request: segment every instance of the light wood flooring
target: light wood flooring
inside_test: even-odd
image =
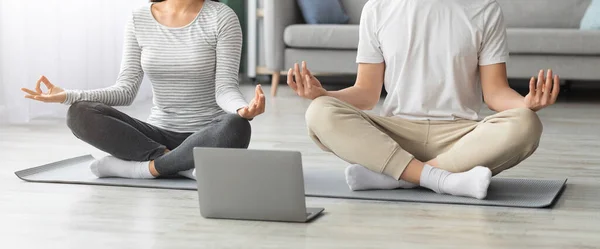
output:
[[[307,198],[307,205],[326,207],[326,214],[310,224],[297,224],[203,219],[199,214],[196,192],[95,186],[27,183],[14,176],[14,171],[96,151],[72,136],[61,119],[39,119],[25,125],[0,126],[0,248],[311,248],[600,248],[600,113],[599,90],[583,100],[577,98],[569,99],[539,113],[545,127],[543,138],[538,151],[529,159],[501,176],[543,178],[569,177],[568,186],[553,209],[530,209],[433,204]],[[309,102],[294,96],[288,87],[282,86],[276,99],[268,97],[267,113],[253,121],[253,137],[251,148],[269,149],[274,148],[302,151],[306,167],[344,167],[345,163],[331,155],[320,151],[307,137],[303,115]],[[123,109],[137,117],[144,118],[148,113],[150,102]],[[252,86],[243,86],[244,93],[252,93]]]

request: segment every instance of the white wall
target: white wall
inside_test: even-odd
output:
[[[148,2],[145,0],[0,0],[0,122],[21,123],[40,116],[64,117],[67,107],[59,104],[50,104],[38,103],[25,99],[19,89],[23,87],[33,88],[40,75],[45,75],[56,85],[69,89],[90,89],[104,87],[114,84],[120,65],[124,26],[133,9]],[[145,82],[136,100],[149,98],[151,94],[148,82]]]
[[[6,105],[7,99],[4,92],[4,87],[2,87],[3,77],[4,59],[3,46],[4,48],[3,42],[4,44],[5,37],[3,34],[3,26],[4,17],[3,19],[4,0],[0,0],[0,124],[8,122],[7,116],[8,116],[6,109]]]

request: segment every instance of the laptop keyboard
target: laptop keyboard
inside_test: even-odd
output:
[[[306,217],[308,217],[313,213],[306,213]]]

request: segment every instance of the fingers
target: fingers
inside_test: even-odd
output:
[[[314,78],[314,77],[311,72],[308,68],[307,66],[307,62],[305,61],[303,61],[302,64],[302,69],[303,77],[307,78],[304,76],[307,75],[308,75],[311,80]]]
[[[254,111],[256,111],[257,108],[259,104],[260,98],[259,94],[257,94],[255,98],[252,102],[252,106]]]
[[[263,90],[261,86],[262,85],[257,85],[256,89],[255,90],[255,96],[249,104],[249,105],[238,110],[238,114],[242,117],[248,119],[252,119],[257,116],[263,113],[264,113],[265,109],[266,98]]]
[[[554,78],[554,85],[552,89],[551,98],[551,102],[552,104],[556,103],[556,101],[560,91],[560,79],[558,75],[555,75]]]
[[[264,112],[265,108],[265,104],[266,100],[265,99],[265,95],[260,84],[257,87],[257,111],[256,115],[262,114]]]
[[[292,68],[291,68],[288,70],[287,83],[296,93],[297,89],[297,85],[294,80],[293,72],[294,72]]]
[[[305,82],[309,82],[309,83],[306,84],[305,92],[305,96],[310,96],[312,91],[313,86],[312,85],[311,83],[310,83],[311,80],[309,75],[307,74],[305,74]]]
[[[545,80],[545,84],[549,84],[552,85],[551,82],[552,84],[553,76],[553,71],[550,69],[548,69],[547,74]]]
[[[46,77],[42,75],[38,80],[36,83],[36,87],[35,88],[36,92],[40,94],[44,91],[41,90],[41,83],[42,83],[48,88],[46,89],[50,89],[54,88],[54,86]]]
[[[44,96],[37,92],[26,88],[21,88],[22,91],[26,93],[28,93],[23,97],[28,98],[34,100],[45,102],[47,102],[47,96]]]
[[[259,91],[260,87],[258,84],[255,88],[255,94],[254,99],[258,100],[260,92],[259,94]]]
[[[308,68],[307,66],[305,69],[305,73],[309,76],[308,78],[309,80],[305,81],[308,83],[306,84],[311,84],[315,86],[322,87],[319,81],[318,80],[312,73]],[[306,66],[306,61],[305,64]]]
[[[304,97],[310,96],[311,92],[314,91],[315,87],[321,87],[320,82],[314,77],[309,69],[308,69],[306,61],[302,61],[300,66],[298,63],[294,63],[294,67],[288,70],[288,76],[287,83],[299,96]]]
[[[554,73],[550,68],[546,72],[542,70],[538,73],[537,82],[535,78],[531,78],[530,83],[530,93],[532,96],[532,100],[535,101],[536,105],[539,105],[539,109],[546,107],[555,103],[557,99],[560,92],[560,79],[558,75],[554,75]]]
[[[259,96],[260,94],[264,95],[264,93],[261,85],[259,85],[261,84],[257,85],[257,89]]]
[[[258,103],[258,114],[256,115],[264,113],[266,104],[266,97],[262,89],[261,85],[258,85],[259,96]]]
[[[542,103],[541,101],[542,106],[545,106],[549,104],[551,97],[551,92],[553,84],[552,83],[553,77],[552,70],[550,69],[548,69],[543,88],[543,92]]]
[[[311,88],[311,81],[310,77],[307,72],[308,72],[307,64],[306,61],[302,61],[302,74],[304,86],[305,94],[305,96],[310,96]]]
[[[544,77],[544,71],[542,70],[540,70],[538,74],[536,89],[536,100],[539,104],[541,101],[541,99],[543,95],[543,85],[545,80]]]
[[[255,110],[255,104],[250,104],[250,105],[245,107],[238,112],[238,114],[242,117],[246,119],[250,119],[255,118],[253,117],[257,115],[254,114]]]
[[[37,93],[41,94],[42,92],[41,88],[40,87],[41,82],[45,79],[45,76],[42,75],[37,81],[36,84],[35,89]]]
[[[297,87],[297,93],[301,96],[303,97],[304,95],[305,89],[304,83],[304,79],[301,77],[299,65],[296,63],[295,62],[294,68],[294,72],[295,80]]]
[[[536,82],[535,77],[533,77],[530,79],[529,88],[531,96],[535,98],[536,94]]]
[[[312,73],[308,68],[307,66],[305,69],[305,72],[311,79],[315,77],[313,76]]]
[[[308,70],[306,61],[302,61],[302,77],[305,79],[307,75]],[[307,81],[308,84],[311,81]]]
[[[264,93],[259,95],[259,98],[257,110],[256,116],[257,115],[261,114],[265,112],[266,101],[266,97],[265,97]]]
[[[246,114],[249,119],[251,115],[254,112],[255,108],[255,103],[251,103],[248,107],[245,108],[247,108],[247,112]]]
[[[316,78],[308,68],[307,66],[306,70],[306,74],[310,76],[308,77],[313,81],[311,82],[317,83],[318,83],[318,82]],[[316,80],[317,82],[315,82]]]
[[[32,97],[34,98],[32,99],[37,100],[39,101],[48,103],[57,102],[56,97],[57,96],[47,95],[36,95]]]
[[[34,97],[37,95],[26,95],[23,97],[28,98],[34,100],[38,100]]]
[[[252,118],[259,115],[263,113],[265,109],[265,104],[266,102],[264,93],[260,93],[257,97],[258,98],[254,99],[250,105],[249,114],[250,118]]]
[[[41,94],[37,92],[26,88],[21,88],[22,91],[30,95],[38,95]]]
[[[42,76],[42,83],[44,83],[47,88],[50,89],[54,88],[54,85],[44,76]]]
[[[263,113],[264,113],[265,107],[265,98],[264,94],[259,96],[259,100],[255,101],[252,102],[248,107],[244,107],[239,113],[241,117],[248,119],[252,119],[257,116]]]

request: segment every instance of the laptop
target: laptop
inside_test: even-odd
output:
[[[206,218],[296,222],[307,222],[313,219],[323,212],[324,208],[307,208],[305,202],[304,180],[303,176],[301,152],[213,148],[204,148],[196,147],[193,152],[195,164],[201,215]]]

